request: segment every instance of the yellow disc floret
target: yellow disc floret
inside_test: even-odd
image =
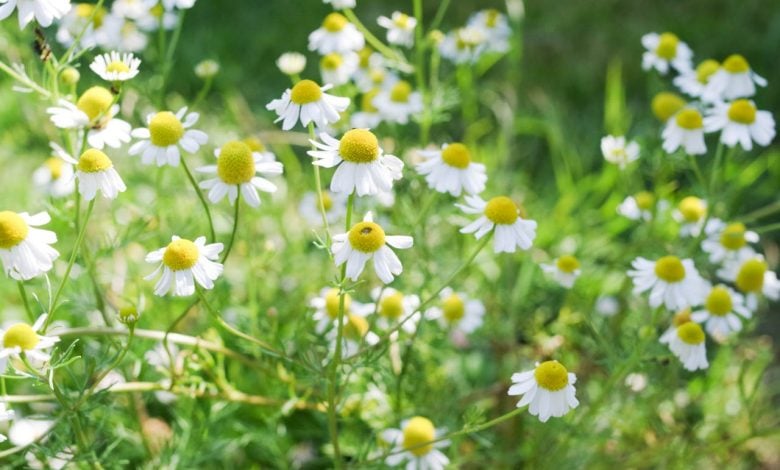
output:
[[[184,128],[181,122],[176,115],[168,111],[164,111],[155,114],[149,122],[150,139],[152,144],[158,147],[166,147],[178,143],[184,134]]]
[[[677,53],[677,48],[679,43],[679,39],[674,33],[665,32],[660,35],[657,48],[656,49],[656,53],[661,59],[670,60],[675,58]]]
[[[11,348],[18,347],[24,351],[33,349],[38,344],[40,340],[35,331],[27,324],[20,323],[14,325],[7,329],[3,338],[3,346],[6,348]]]
[[[44,164],[48,169],[50,173],[52,180],[58,180],[62,175],[64,163],[62,159],[56,157],[52,157],[45,160]]]
[[[342,30],[349,23],[346,17],[338,13],[334,13],[327,15],[322,24],[323,28],[330,32],[338,32]]]
[[[654,204],[655,200],[655,196],[651,193],[646,191],[638,192],[634,197],[638,207],[642,210],[651,210]]]
[[[368,163],[377,159],[379,155],[380,151],[378,140],[376,136],[370,131],[363,129],[353,129],[346,132],[340,141],[339,148],[339,154],[343,160],[354,163]]]
[[[730,73],[735,74],[748,72],[750,68],[749,64],[745,58],[745,57],[739,54],[733,54],[724,60],[723,64],[723,68]]]
[[[518,218],[518,207],[509,197],[503,196],[498,196],[489,200],[486,205],[484,211],[484,215],[491,221],[496,224],[513,224]]]
[[[740,223],[731,223],[721,233],[720,238],[720,242],[722,246],[729,250],[737,250],[745,246],[747,243],[745,236],[746,228],[744,224]]]
[[[324,56],[321,60],[320,64],[323,70],[335,70],[339,68],[343,63],[343,59],[341,55],[337,53],[331,53]]]
[[[325,295],[325,310],[328,316],[334,320],[338,318],[340,306],[340,301],[339,290],[335,288],[330,288]],[[344,294],[344,311],[348,312],[350,308],[352,300],[350,294]]]
[[[486,13],[485,18],[485,23],[487,27],[492,29],[496,27],[500,16],[500,12],[495,9],[489,9],[484,13]]]
[[[541,387],[549,391],[557,391],[562,389],[568,385],[568,372],[566,368],[557,361],[545,361],[537,366],[534,372],[534,374],[537,384]]]
[[[708,59],[703,61],[697,66],[696,71],[696,77],[698,82],[702,84],[706,84],[711,76],[719,69],[720,65],[717,60]]]
[[[705,308],[713,315],[720,316],[724,316],[732,311],[733,304],[731,296],[727,288],[723,286],[716,286],[709,293],[705,301]]]
[[[681,200],[678,206],[678,209],[684,220],[689,223],[698,222],[706,215],[707,211],[706,205],[702,199],[693,196],[689,196]]]
[[[240,141],[231,141],[222,146],[217,161],[217,175],[224,183],[237,185],[249,182],[255,174],[255,164],[251,149],[244,143]]]
[[[108,72],[121,73],[125,73],[130,72],[130,69],[126,63],[122,61],[111,61],[106,67],[106,71]]]
[[[746,99],[739,99],[732,102],[728,110],[728,117],[731,121],[742,124],[751,124],[755,121],[757,110],[753,103]]]
[[[358,342],[362,340],[368,332],[369,328],[368,322],[364,317],[353,314],[349,314],[346,320],[347,320],[344,326],[344,336],[349,339]]]
[[[759,258],[753,258],[742,264],[736,278],[736,285],[742,292],[749,293],[757,293],[762,291],[763,287],[765,274],[768,268],[767,263],[763,260]]]
[[[404,103],[408,102],[410,94],[412,93],[412,88],[409,82],[403,80],[399,80],[393,87],[390,92],[390,97],[391,101],[398,103]]]
[[[565,273],[573,273],[580,268],[580,264],[576,257],[569,255],[565,255],[560,257],[556,260],[556,265],[559,270]]]
[[[450,323],[456,323],[464,317],[465,313],[465,304],[460,295],[453,294],[442,301],[442,313],[444,318]]]
[[[319,101],[322,96],[322,89],[317,83],[311,80],[305,79],[306,80],[301,80],[293,86],[290,96],[291,101],[296,104],[301,105]]]
[[[691,308],[686,308],[679,311],[675,314],[673,318],[672,323],[676,328],[685,323],[692,321],[691,314]]]
[[[364,253],[372,253],[380,249],[385,243],[385,232],[379,225],[373,222],[364,221],[354,225],[348,233],[349,242],[352,248]]]
[[[370,59],[374,51],[371,47],[365,46],[358,52],[359,62],[359,67],[362,69],[367,69],[370,65]]]
[[[698,110],[691,108],[685,108],[676,115],[676,122],[679,127],[688,130],[695,130],[703,128],[703,118],[701,114]]]
[[[101,7],[96,10],[96,6],[92,4],[84,3],[80,3],[76,5],[75,12],[77,16],[87,21],[92,16],[92,23],[95,29],[99,28],[102,26],[106,12],[106,10]]]
[[[661,279],[667,282],[673,283],[681,281],[685,278],[685,269],[680,259],[675,256],[664,256],[657,260],[655,264],[655,274]]]
[[[266,148],[262,141],[256,137],[252,136],[246,138],[241,141],[245,144],[250,148],[252,152],[265,152]]]
[[[87,115],[90,121],[94,121],[108,112],[114,100],[113,96],[109,90],[103,87],[95,86],[86,90],[78,99],[76,103],[76,107]]]
[[[171,242],[165,249],[163,257],[163,262],[167,267],[173,271],[185,270],[191,268],[196,264],[199,257],[199,251],[197,247],[192,241],[184,239],[178,239]]]
[[[442,150],[442,160],[448,165],[457,168],[463,169],[468,167],[471,161],[471,155],[469,149],[464,144],[455,142],[450,144]]]
[[[97,149],[92,148],[85,151],[78,160],[77,168],[84,173],[95,173],[107,170],[113,166],[111,161],[105,153]]]
[[[361,98],[361,111],[369,113],[377,113],[378,109],[374,106],[373,101],[380,91],[377,87],[363,94]]]
[[[27,237],[29,230],[29,226],[21,216],[14,212],[10,211],[0,211],[0,249],[9,249],[19,244]]]
[[[703,343],[705,339],[704,333],[700,325],[695,322],[690,321],[682,324],[677,329],[677,335],[685,344],[695,345]]]
[[[409,22],[409,16],[406,14],[402,13],[398,15],[397,14],[393,21],[396,26],[402,29],[407,29]]]
[[[660,92],[654,96],[651,103],[651,107],[654,114],[660,121],[665,122],[685,106],[685,100],[676,94],[669,92]]]
[[[329,192],[327,191],[322,191],[321,194],[321,200],[322,206],[326,212],[331,210],[333,207],[333,200]],[[319,202],[318,200],[318,204],[319,206]]]
[[[393,319],[398,319],[403,314],[404,308],[403,303],[404,297],[401,292],[396,292],[384,296],[379,303],[378,313],[386,318]]]
[[[425,444],[431,442],[435,439],[435,428],[433,424],[429,419],[419,416],[415,416],[409,420],[403,430],[403,448],[415,455],[419,457],[429,453],[434,447],[433,443]]]

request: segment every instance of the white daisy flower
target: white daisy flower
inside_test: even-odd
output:
[[[316,334],[321,334],[337,323],[339,314],[340,305],[339,288],[326,287],[320,290],[319,295],[310,300],[309,306],[315,310],[313,318],[316,324],[315,328]],[[345,292],[344,299],[344,308],[345,314],[354,314],[360,316],[364,316],[371,312],[364,305],[353,300],[351,295]]]
[[[382,121],[382,117],[378,110],[373,104],[373,100],[381,90],[378,87],[362,94],[360,102],[360,111],[353,113],[350,117],[350,124],[352,128],[365,129],[369,129],[376,128]]]
[[[626,197],[622,203],[618,206],[616,210],[618,214],[631,220],[650,220],[653,214],[653,210],[655,203],[655,197],[651,192],[643,191],[631,196]]]
[[[342,54],[334,52],[324,55],[320,62],[320,71],[324,83],[329,83],[335,86],[343,85],[349,81],[357,69],[359,60],[357,53],[350,51]]]
[[[414,239],[410,236],[386,236],[382,227],[373,222],[372,212],[367,212],[362,222],[357,223],[346,233],[334,235],[331,249],[337,266],[346,263],[346,276],[356,282],[365,267],[366,262],[373,258],[374,270],[381,281],[386,284],[391,283],[402,271],[402,265],[398,257],[387,245],[399,249],[407,249],[412,247]]]
[[[0,422],[9,421],[13,420],[15,415],[13,409],[8,409],[6,403],[0,401]],[[6,441],[7,437],[0,433],[0,443]],[[2,372],[6,372],[4,366]]]
[[[277,59],[276,64],[280,71],[286,75],[291,76],[298,75],[305,69],[306,63],[306,58],[304,55],[297,52],[285,52]]]
[[[32,326],[25,323],[17,323],[5,329],[0,329],[0,337],[2,340],[2,346],[0,346],[0,361],[5,371],[5,361],[9,358],[18,358],[20,354],[24,353],[27,358],[34,362],[34,365],[41,366],[48,362],[51,358],[50,354],[45,351],[53,347],[60,339],[58,336],[47,336],[39,334],[39,331],[43,326],[48,315],[42,314]]]
[[[677,335],[677,328],[684,323],[693,321],[691,317],[691,307],[687,307],[676,312],[673,317],[670,327],[663,333],[659,339],[660,342],[664,344],[668,344],[673,337]]]
[[[344,9],[355,8],[356,4],[356,0],[323,0],[325,4],[330,4],[336,9]]]
[[[473,195],[481,193],[485,188],[487,177],[484,164],[473,162],[469,148],[461,143],[456,142],[442,145],[441,150],[421,150],[417,153],[426,160],[416,166],[418,173],[425,176],[426,181],[431,188],[441,193],[447,193],[458,198],[462,192]]]
[[[680,96],[671,92],[660,92],[653,96],[651,103],[651,109],[656,118],[662,123],[666,123],[681,110],[686,106],[686,101]]]
[[[347,195],[343,193],[336,193],[325,190],[321,192],[322,200],[322,205],[325,211],[326,220],[330,225],[343,219],[346,214]],[[315,192],[308,192],[303,195],[298,209],[301,216],[312,226],[320,226],[322,223],[322,217],[320,205],[320,199]]]
[[[691,306],[700,304],[706,295],[706,283],[700,276],[691,259],[683,259],[673,256],[663,256],[656,261],[652,261],[639,256],[632,262],[633,270],[629,270],[628,274],[633,280],[634,285],[633,294],[640,294],[649,290],[649,305],[655,309],[663,304],[667,309],[675,311]]]
[[[704,301],[703,309],[693,311],[691,318],[698,323],[705,323],[706,332],[715,338],[725,338],[733,332],[741,331],[742,323],[740,316],[748,320],[751,316],[751,312],[744,303],[744,297],[727,286],[718,285],[711,288]]]
[[[755,94],[755,85],[763,87],[767,85],[767,81],[752,70],[748,62],[742,55],[734,54],[725,59],[722,65],[712,76],[706,86],[702,94],[708,101],[715,101],[720,99],[731,100],[750,97]]]
[[[768,265],[761,255],[753,253],[742,258],[738,258],[727,261],[717,274],[720,278],[734,283],[739,291],[745,294],[747,307],[753,311],[757,309],[758,303],[758,295],[761,294],[774,301],[780,300],[780,282],[775,272],[768,269]]]
[[[423,111],[423,106],[422,95],[418,92],[413,90],[408,81],[400,80],[390,88],[381,90],[373,100],[373,104],[378,110],[383,119],[389,122],[394,122],[400,124],[404,124],[408,123],[410,116],[417,115]]]
[[[196,64],[193,70],[196,76],[204,80],[210,79],[217,75],[220,69],[220,64],[214,60],[206,59]]]
[[[273,100],[265,107],[269,110],[275,111],[278,117],[275,122],[283,121],[282,130],[291,130],[299,120],[304,127],[312,122],[318,127],[324,127],[341,119],[340,113],[348,108],[351,99],[344,97],[339,97],[325,93],[332,85],[319,86],[316,82],[309,80],[301,80],[291,88],[286,90],[280,99]]]
[[[377,23],[382,27],[387,29],[387,41],[391,44],[408,47],[412,47],[414,43],[414,33],[417,22],[415,18],[398,11],[394,11],[390,18],[383,16],[378,16]]]
[[[642,58],[642,66],[644,70],[650,70],[652,67],[664,76],[668,71],[670,66],[681,73],[689,71],[692,68],[691,61],[693,53],[686,43],[682,42],[675,34],[667,32],[660,34],[654,33],[648,33],[641,38],[642,45],[647,49]]]
[[[139,73],[140,59],[134,57],[132,53],[127,53],[121,54],[116,51],[98,55],[89,66],[93,71],[104,80],[113,82],[124,81],[134,78]]]
[[[720,68],[720,63],[712,59],[707,59],[698,64],[695,70],[690,70],[679,75],[673,79],[673,83],[681,90],[688,95],[695,98],[701,98],[705,101],[710,102],[719,100],[722,97],[716,96],[704,95],[704,92],[711,78]]]
[[[426,319],[438,321],[442,327],[461,332],[467,335],[472,333],[482,325],[485,312],[484,304],[479,300],[471,298],[466,294],[461,292],[456,292],[452,289],[448,287],[441,291],[439,295],[441,302],[441,306],[434,306],[428,309],[425,313]]]
[[[216,178],[203,181],[198,185],[204,189],[209,190],[208,197],[211,202],[216,203],[227,195],[229,202],[234,205],[240,191],[245,201],[252,207],[258,207],[261,203],[257,190],[270,193],[276,192],[277,186],[267,179],[255,174],[259,173],[265,175],[278,175],[283,173],[282,163],[274,161],[267,161],[260,152],[253,152],[248,145],[240,141],[232,141],[215,150],[214,154],[217,159],[217,164],[198,168],[195,170],[202,173],[215,174]]]
[[[709,254],[709,260],[713,263],[718,264],[735,259],[744,259],[752,256],[756,253],[749,244],[759,242],[759,237],[757,233],[747,230],[744,224],[740,223],[735,223],[727,224],[719,219],[709,219],[704,229],[707,237],[702,243],[702,250]]]
[[[55,156],[49,158],[39,167],[33,172],[32,176],[33,184],[38,190],[55,198],[65,197],[71,194],[75,189],[75,177],[73,165]]]
[[[390,287],[380,288],[378,287],[371,290],[371,296],[375,303],[366,307],[371,312],[376,311],[379,317],[377,321],[377,326],[384,330],[391,329],[401,321],[405,322],[401,326],[402,330],[410,334],[414,333],[418,324],[422,317],[421,313],[417,311],[420,305],[420,298],[415,294],[407,295]]]
[[[342,359],[351,357],[358,353],[363,344],[374,345],[378,344],[380,340],[379,336],[370,331],[369,324],[364,315],[351,311],[344,316],[343,321],[343,325],[341,355]],[[335,352],[338,339],[338,332],[337,328],[333,328],[328,335],[330,343],[330,351]],[[337,326],[337,317],[332,323]]]
[[[137,18],[134,18],[135,24],[144,31],[149,32],[153,32],[158,31],[161,26],[163,30],[172,30],[176,25],[178,21],[178,14],[171,8],[167,8],[157,0],[142,0],[146,5],[146,11]]]
[[[83,3],[77,3],[61,18],[56,35],[56,40],[65,46],[71,46],[76,38],[81,34],[81,38],[77,47],[81,49],[86,49],[98,46],[106,48],[112,43],[116,41],[117,36],[121,35],[121,30],[124,22],[122,18],[110,13],[103,7],[97,8],[97,4]]]
[[[52,143],[52,148],[57,155],[68,163],[75,164],[79,192],[86,201],[90,201],[95,198],[98,190],[108,199],[115,199],[119,194],[127,189],[125,184],[114,167],[112,162],[108,156],[100,150],[92,148],[85,151],[76,162],[75,160],[56,144]]]
[[[618,165],[619,169],[624,169],[628,164],[638,159],[640,150],[638,142],[633,141],[627,142],[624,136],[615,136],[609,135],[601,138],[601,151],[606,161],[613,164]]]
[[[382,55],[373,51],[368,46],[358,51],[359,60],[357,69],[353,74],[352,79],[360,91],[364,93],[376,89],[389,89],[400,80],[397,74],[387,67],[386,61]]]
[[[509,49],[509,41],[512,31],[506,16],[495,9],[486,9],[474,13],[468,20],[467,25],[481,30],[486,38],[485,43],[487,52],[506,53]]]
[[[62,18],[71,8],[70,0],[3,0],[0,6],[0,21],[4,20],[12,14],[15,8],[18,10],[18,22],[20,30],[25,28],[27,24],[34,20],[42,27],[48,27],[56,20]]]
[[[479,219],[460,229],[460,233],[474,233],[478,240],[494,230],[494,252],[499,253],[503,252],[514,253],[517,247],[526,250],[530,248],[535,237],[537,225],[536,221],[525,218],[525,214],[517,204],[508,197],[504,196],[495,197],[486,202],[478,195],[465,195],[466,204],[455,204],[467,214],[480,214]]]
[[[223,265],[217,261],[220,253],[223,249],[223,243],[206,244],[206,238],[201,236],[192,241],[174,236],[170,244],[148,254],[145,259],[148,263],[159,264],[156,270],[143,279],[150,280],[154,278],[162,271],[162,275],[156,284],[154,293],[159,296],[163,296],[170,292],[175,296],[189,296],[195,292],[195,282],[205,289],[210,289],[214,288],[214,282],[221,274],[223,270]]]
[[[317,149],[306,152],[315,159],[312,164],[327,168],[337,167],[330,184],[331,192],[350,194],[354,192],[359,196],[372,195],[392,190],[393,181],[400,179],[402,175],[403,161],[392,155],[384,155],[375,135],[367,129],[352,129],[344,134],[340,140],[336,140],[326,133],[319,134],[322,142],[310,141]]]
[[[775,137],[775,122],[771,112],[757,109],[752,101],[744,99],[738,99],[730,103],[716,103],[704,121],[704,125],[707,132],[721,131],[720,141],[729,147],[733,147],[738,144],[746,151],[751,151],[754,142],[761,146],[768,146]]]
[[[390,467],[399,467],[406,463],[406,470],[443,470],[449,463],[449,459],[439,450],[450,445],[450,440],[444,440],[437,442],[432,442],[446,434],[446,430],[441,429],[437,430],[429,419],[420,416],[416,416],[408,420],[402,421],[400,430],[394,428],[383,430],[379,438],[392,447],[384,462]]]
[[[666,152],[671,154],[681,147],[690,155],[698,155],[706,153],[706,147],[704,139],[704,123],[702,115],[697,109],[691,108],[685,108],[680,111],[672,118],[668,120],[662,134],[663,140],[663,148]]]
[[[191,128],[199,120],[199,114],[195,112],[187,113],[187,107],[183,107],[175,114],[169,111],[163,111],[149,114],[146,119],[148,128],[137,128],[132,131],[132,136],[139,140],[130,147],[128,153],[132,155],[141,155],[142,164],[149,165],[155,163],[159,168],[165,165],[178,166],[181,158],[181,150],[192,154],[197,153],[201,146],[207,143],[208,137],[204,132]]]
[[[673,217],[681,224],[680,229],[680,235],[686,237],[698,237],[700,234],[707,216],[707,202],[695,196],[689,196],[682,199],[673,213]]]
[[[540,264],[540,266],[544,272],[551,276],[557,283],[566,288],[571,288],[576,280],[581,274],[580,264],[576,257],[569,255],[565,255],[555,259],[553,263],[549,264]]]
[[[114,96],[107,88],[96,86],[88,89],[79,97],[75,104],[63,99],[58,100],[58,106],[50,107],[46,110],[55,126],[66,129],[87,129],[87,141],[90,146],[101,150],[106,146],[118,149],[122,144],[130,142],[130,124],[115,117],[119,112],[119,106],[114,104]]]
[[[50,246],[58,241],[55,233],[51,231],[35,228],[49,223],[51,219],[46,211],[31,215],[26,212],[18,213],[10,211],[0,211],[0,255],[6,275],[16,280],[28,280],[45,273],[52,269],[54,260],[59,257],[59,252]]]
[[[134,20],[140,19],[147,15],[150,9],[150,4],[157,5],[157,0],[115,0],[111,6],[111,12],[117,16]]]
[[[538,417],[541,422],[546,422],[551,417],[562,417],[580,404],[575,395],[576,374],[568,372],[566,368],[556,360],[536,363],[534,370],[526,371],[513,374],[511,378],[513,384],[508,391],[508,395],[513,396],[522,395],[521,399],[517,404],[518,408],[528,405],[530,414]]]
[[[335,12],[327,15],[322,24],[322,26],[310,34],[308,47],[310,51],[317,51],[321,56],[333,52],[343,53],[350,51],[358,51],[364,47],[365,41],[363,34],[359,32],[355,26],[349,22],[345,16]]]
[[[666,336],[660,339],[661,342],[668,345],[670,349],[680,360],[686,370],[693,371],[700,369],[707,369],[709,366],[706,356],[705,335],[700,325],[692,321],[687,321],[676,327],[675,334]]]
[[[450,32],[446,35],[439,45],[439,51],[442,57],[456,64],[471,64],[476,63],[487,48],[487,37],[485,33],[482,29],[477,27],[467,26]]]
[[[145,50],[149,41],[146,33],[141,28],[142,20],[134,21],[118,18],[119,24],[116,28],[112,29],[109,38],[102,47],[105,49],[115,49],[121,52],[141,52]],[[176,15],[174,14],[172,19],[169,11],[162,14],[164,18],[163,22],[166,29],[171,29],[176,23]],[[153,23],[154,25],[153,30],[157,30],[159,26],[159,20],[157,16],[149,15],[154,19]]]

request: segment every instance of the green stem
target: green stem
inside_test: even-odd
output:
[[[435,15],[433,20],[430,26],[430,31],[435,30],[439,27],[450,4],[450,0],[441,0],[441,1]]]
[[[418,90],[422,96],[426,96],[425,65],[425,43],[423,39],[423,4],[422,0],[413,0],[413,13],[416,20],[415,35],[415,69],[416,85]],[[424,146],[428,142],[422,142]],[[421,128],[421,138],[422,136],[422,126]]]
[[[220,262],[224,264],[230,253],[234,244],[237,231],[238,224],[239,218],[239,209],[241,197],[237,197],[235,202],[235,206],[233,226],[229,240],[224,253]]]
[[[174,61],[174,56],[179,40],[183,26],[186,10],[179,10],[179,16],[176,27],[173,32],[170,42],[163,58],[164,61],[162,65],[160,100],[161,107],[164,107],[165,99],[166,83]],[[164,47],[164,38],[161,45]],[[163,30],[161,23],[160,29]]]
[[[344,8],[343,13],[349,20],[364,36],[366,40],[370,45],[384,56],[389,59],[396,62],[396,66],[403,72],[410,72],[410,67],[405,58],[397,52],[390,48],[377,38],[366,28],[355,14],[353,10]]]
[[[44,97],[49,98],[51,95],[49,91],[43,88],[31,79],[28,77],[20,75],[16,70],[4,63],[5,62],[0,61],[0,70],[4,71],[8,75],[18,82],[31,89]]]
[[[106,376],[119,365],[126,355],[130,347],[135,336],[135,325],[129,325],[129,334],[125,346],[113,362],[95,379],[93,384],[77,403],[73,408],[76,409],[82,405],[95,391],[95,390]]]
[[[71,57],[75,49],[79,44],[81,39],[86,32],[90,25],[94,24],[94,18],[102,8],[105,0],[99,0],[94,6],[90,16],[85,22],[84,25],[74,39],[73,42],[63,55],[59,62],[61,67],[63,67],[70,63]]]
[[[722,142],[719,142],[717,148],[711,172],[708,192],[708,196],[714,194],[714,189],[718,179],[718,173],[721,162],[723,156],[724,146]]]
[[[180,160],[188,179],[197,195],[206,214],[209,226],[210,240],[213,243],[216,239],[213,221],[208,204],[204,196],[186,163],[184,158],[181,158]]]
[[[314,167],[316,191],[317,190],[318,203],[323,225],[326,231],[327,249],[330,250],[331,240],[331,236],[324,202],[321,178],[320,171],[320,167],[317,165],[313,165]],[[315,129],[313,123],[309,123],[308,128],[311,142],[316,140]],[[312,143],[311,149],[316,151],[316,148]]]
[[[17,283],[20,295],[28,317],[31,323],[35,323],[35,316],[31,308],[25,288],[23,281],[19,280]]]
[[[707,191],[707,185],[698,163],[696,156],[689,154],[688,155],[691,165],[691,167],[695,174],[698,181],[701,186],[703,191]],[[707,196],[709,199],[709,191]]]

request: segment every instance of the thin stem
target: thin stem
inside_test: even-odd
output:
[[[235,202],[235,208],[234,213],[233,226],[229,240],[220,262],[224,264],[230,253],[234,244],[235,238],[237,231],[238,224],[239,218],[239,209],[241,198],[242,197],[238,197]]]
[[[448,8],[451,0],[441,0],[439,6],[432,22],[430,26],[430,30],[434,30],[438,28],[441,23]]]
[[[313,165],[314,167],[316,191],[317,190],[318,203],[323,225],[326,231],[327,249],[330,251],[331,237],[324,201],[323,194],[320,171],[320,167],[317,165]],[[309,123],[308,127],[312,150],[317,150],[313,143],[316,139],[314,124],[313,123]]]
[[[723,155],[724,150],[724,146],[722,142],[719,142],[717,148],[711,172],[708,192],[708,196],[714,194],[714,189],[718,179],[718,173],[721,162]]]
[[[177,47],[183,26],[186,10],[179,10],[179,16],[177,24],[174,30],[163,60],[161,77],[160,92],[160,104],[164,106],[165,98],[166,82],[174,61],[174,54]],[[164,48],[164,35],[161,46]],[[163,30],[161,23],[160,29]]]
[[[29,321],[32,323],[35,321],[35,316],[31,308],[25,288],[23,281],[19,280],[17,283],[21,299],[22,299]]]
[[[70,63],[71,57],[76,47],[78,47],[81,39],[86,32],[90,25],[92,25],[95,17],[102,8],[105,0],[99,0],[94,6],[89,17],[85,22],[83,26],[74,39],[73,42],[60,59],[61,67],[63,67]]]
[[[413,0],[413,13],[416,20],[415,35],[415,75],[417,88],[422,95],[425,96],[426,83],[425,78],[425,72],[424,68],[425,64],[424,60],[425,56],[425,44],[423,40],[423,5],[422,0]],[[427,144],[423,141],[423,145]]]
[[[74,407],[74,409],[78,408],[87,398],[93,394],[95,390],[109,373],[119,365],[126,355],[132,343],[135,336],[135,329],[134,325],[129,325],[129,334],[125,346],[113,362],[95,379],[93,384],[77,403]]]
[[[696,156],[689,154],[688,155],[691,163],[691,167],[697,177],[698,181],[702,188],[702,190],[707,191],[707,186],[705,180],[698,163]],[[707,195],[709,198],[709,193]]]
[[[361,22],[352,9],[344,9],[343,13],[349,20],[364,36],[366,40],[370,45],[384,56],[389,59],[396,62],[396,66],[402,71],[408,73],[411,69],[405,58],[400,54],[386,45],[372,34]]]
[[[206,214],[209,226],[210,237],[210,241],[213,243],[216,239],[213,221],[208,204],[203,194],[193,176],[184,159],[183,158],[180,160],[188,179],[190,182],[203,207]]]

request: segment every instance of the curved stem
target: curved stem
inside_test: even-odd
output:
[[[185,159],[183,158],[180,160],[186,174],[203,207],[207,217],[209,225],[210,237],[210,241],[213,243],[216,239],[213,221],[208,204],[202,192],[199,187],[186,163]]]
[[[352,9],[344,9],[343,13],[349,20],[364,36],[366,40],[370,45],[384,56],[389,59],[396,62],[396,66],[403,72],[410,72],[410,67],[405,58],[397,52],[386,45],[369,31],[356,15]]]
[[[238,225],[239,215],[239,210],[240,202],[242,198],[238,197],[235,202],[234,218],[233,222],[233,226],[229,240],[220,262],[224,264],[230,253],[234,244],[236,234]]]
[[[28,318],[32,324],[35,320],[35,316],[30,306],[28,298],[23,281],[19,280],[21,281],[17,281],[19,292],[23,302]]]

